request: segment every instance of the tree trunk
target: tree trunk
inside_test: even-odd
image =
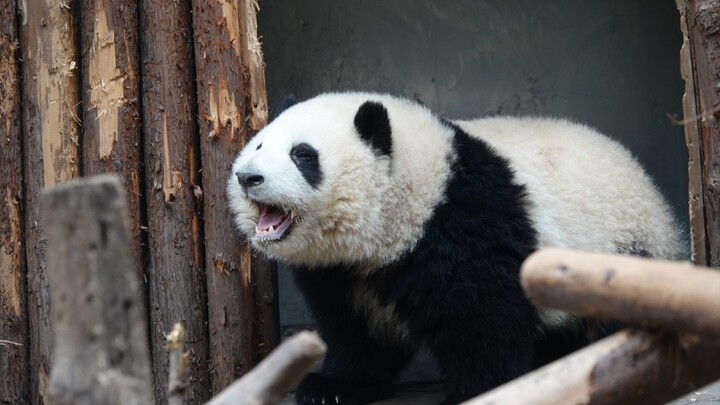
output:
[[[22,94],[24,154],[25,208],[25,233],[27,254],[28,312],[30,346],[29,350],[32,385],[31,398],[32,403],[40,403],[44,401],[46,383],[52,357],[53,337],[47,281],[45,249],[46,241],[40,218],[39,194],[42,188],[62,183],[79,175],[79,119],[76,111],[79,101],[77,82],[77,59],[71,3],[58,0],[20,2],[24,7],[19,14],[23,79]]]
[[[48,241],[48,263],[56,346],[54,363],[48,388],[48,399],[55,404],[146,404],[151,402],[152,395],[146,325],[142,309],[144,303],[139,292],[136,274],[132,269],[127,221],[127,208],[124,191],[117,176],[101,176],[50,189],[43,197],[44,220]]]
[[[25,253],[23,241],[23,216],[22,210],[23,188],[22,157],[22,141],[20,129],[20,78],[17,61],[19,44],[16,29],[16,3],[12,0],[0,0],[0,84],[0,158],[0,338],[6,342],[0,344],[0,393],[0,403],[28,403],[29,385],[27,358],[28,341],[26,294]]]
[[[681,26],[684,36],[684,41],[681,53],[681,73],[686,83],[686,91],[683,101],[684,118],[686,137],[689,151],[690,209],[692,249],[692,259],[695,264],[714,267],[720,267],[720,124],[717,120],[720,116],[720,80],[720,0],[675,0],[681,15]]]
[[[250,280],[250,251],[234,228],[227,205],[225,187],[231,173],[230,169],[233,159],[245,143],[247,134],[245,110],[243,106],[243,88],[241,48],[243,42],[239,27],[239,0],[224,3],[193,0],[193,23],[195,38],[195,57],[197,72],[198,109],[201,155],[203,162],[212,162],[203,172],[203,191],[205,223],[209,225],[205,230],[209,330],[210,336],[210,353],[213,370],[212,387],[213,393],[217,393],[251,368],[253,307]]]
[[[262,64],[255,65],[248,58],[246,50],[257,44],[257,32],[248,26],[247,20],[255,18],[254,2],[235,0],[222,3],[193,0],[193,25],[194,29],[201,157],[203,162],[212,162],[204,166],[202,193],[204,208],[205,230],[208,308],[213,393],[217,393],[254,366],[254,353],[259,347],[272,349],[277,343],[276,335],[253,327],[253,320],[277,308],[275,285],[263,282],[259,286],[251,259],[250,249],[234,226],[225,193],[227,182],[231,175],[232,162],[246,142],[266,122],[267,112]],[[272,309],[257,313],[259,308],[254,305],[255,292],[266,298],[262,304]],[[258,276],[260,282],[273,277],[275,267],[265,267]],[[271,320],[272,329],[278,329],[277,323]]]
[[[131,0],[85,0],[80,5],[81,26],[82,92],[84,96],[82,158],[84,175],[89,176],[104,173],[114,173],[119,174],[127,196],[131,242],[131,264],[142,287],[139,292],[145,297],[143,261],[144,249],[141,231],[143,224],[143,189],[141,167],[141,137],[138,44],[137,3]]]
[[[168,370],[168,358],[165,351],[165,336],[176,322],[182,322],[187,332],[187,348],[190,352],[191,368],[185,399],[191,403],[203,402],[209,398],[208,339],[201,215],[200,169],[195,120],[196,116],[192,57],[192,35],[189,2],[174,0],[142,0],[140,4],[141,60],[141,71],[143,79],[143,119],[145,166],[145,191],[147,202],[150,253],[148,267],[150,316],[153,363],[155,379],[155,401],[165,404]]]

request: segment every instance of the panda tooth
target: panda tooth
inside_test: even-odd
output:
[[[271,233],[275,231],[274,227],[272,226],[270,226],[268,230],[269,233]]]

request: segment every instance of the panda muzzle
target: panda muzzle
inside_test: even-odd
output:
[[[278,240],[286,233],[293,221],[294,216],[291,212],[289,213],[285,212],[280,208],[265,204],[260,204],[260,213],[258,222],[255,228],[255,240]]]

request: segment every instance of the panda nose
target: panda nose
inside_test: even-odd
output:
[[[240,172],[236,172],[235,174],[238,179],[239,184],[244,188],[247,189],[251,187],[258,186],[264,182],[264,177],[260,175],[254,173]]]

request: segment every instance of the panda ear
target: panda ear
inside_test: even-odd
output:
[[[360,106],[354,119],[354,124],[361,138],[374,149],[384,155],[390,155],[392,149],[391,128],[388,113],[386,109],[381,103],[372,101],[367,101]]]
[[[276,105],[269,117],[269,122],[273,121],[281,114],[286,110],[299,102],[297,95],[292,94],[285,96],[285,98],[277,105]]]

